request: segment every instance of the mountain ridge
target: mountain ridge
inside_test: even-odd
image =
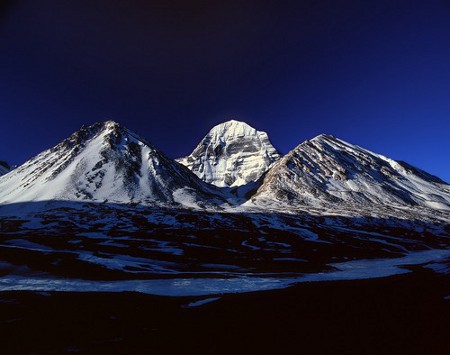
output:
[[[220,197],[214,195],[213,188],[202,182],[186,168],[168,158],[160,152],[149,142],[113,121],[106,121],[88,126],[84,126],[62,142],[32,158],[9,174],[0,179],[0,201],[5,202],[15,201],[65,199],[126,202],[152,202],[175,203],[194,205],[198,202],[213,200]]]
[[[450,185],[439,178],[404,162],[391,159],[328,134],[321,134],[302,143],[282,157],[271,144],[266,133],[260,132],[243,122],[233,120],[216,125],[197,147],[196,161],[202,163],[210,159],[242,161],[247,157],[250,165],[241,164],[231,184],[215,184],[203,181],[187,167],[167,157],[146,140],[114,121],[99,122],[89,126],[85,126],[57,145],[39,154],[8,174],[0,177],[0,204],[40,200],[78,200],[104,202],[159,204],[197,208],[224,208],[233,212],[245,209],[298,211],[302,209],[319,211],[330,210],[366,214],[387,212],[397,215],[416,209],[415,215],[425,214],[432,216],[432,211],[450,212]],[[211,175],[215,180],[225,178],[223,168],[220,174]],[[261,156],[261,152],[270,156],[275,160],[267,162]],[[220,142],[222,150],[217,150],[212,142]],[[260,145],[254,146],[255,138],[260,140]],[[247,184],[240,184],[248,178]]]
[[[252,200],[256,202],[271,199],[291,205],[295,203],[308,206],[324,206],[342,203],[365,204],[392,204],[427,207],[450,210],[450,185],[439,178],[404,162],[394,160],[342,140],[330,135],[322,134],[300,144],[279,160],[268,172]]]

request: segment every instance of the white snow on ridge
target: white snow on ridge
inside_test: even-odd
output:
[[[200,200],[208,204],[220,203],[219,199],[208,185],[202,182],[185,168],[166,157],[149,143],[130,131],[114,122],[108,121],[83,128],[53,148],[45,151],[8,174],[0,178],[0,204],[29,201],[62,200],[84,200],[88,201],[126,203],[134,202],[145,203],[174,203],[188,201],[191,208]],[[181,189],[185,192],[182,200],[177,202],[173,192]]]
[[[270,169],[256,193],[247,204],[248,206],[273,207],[278,209],[290,206],[309,206],[321,208],[364,208],[375,211],[377,206],[419,208],[450,211],[450,186],[438,178],[405,163],[393,160],[360,147],[328,135],[320,135],[301,144],[282,158]]]
[[[81,201],[102,203],[156,205],[194,209],[213,210],[221,209],[231,213],[254,212],[270,213],[276,211],[286,213],[333,214],[348,218],[356,215],[373,216],[389,216],[406,219],[450,220],[450,185],[431,175],[400,161],[396,161],[328,135],[320,135],[301,144],[282,158],[269,141],[267,134],[257,130],[243,122],[232,120],[215,126],[188,157],[178,159],[184,166],[166,157],[152,145],[132,132],[112,121],[96,124],[83,128],[53,148],[45,151],[9,173],[0,177],[0,214],[6,213],[4,209],[8,204],[33,201]],[[21,216],[30,208],[40,209],[43,205],[29,206],[17,204]]]
[[[259,179],[263,173],[267,171],[273,163],[279,159],[280,155],[272,145],[266,133],[255,129],[243,122],[231,120],[213,127],[210,131],[202,140],[190,155],[176,160],[186,166],[205,182],[222,187],[232,187],[241,186]]]

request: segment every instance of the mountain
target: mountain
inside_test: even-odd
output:
[[[275,201],[281,205],[330,207],[336,209],[362,207],[370,210],[374,206],[415,206],[443,210],[450,210],[450,185],[436,177],[401,161],[396,161],[336,138],[329,135],[320,135],[299,145],[276,163],[264,177],[262,184],[252,198],[252,203],[259,205],[270,205]]]
[[[9,172],[11,169],[10,165],[6,162],[4,161],[0,161],[0,176],[5,174]]]
[[[246,284],[260,274],[264,279],[275,277],[275,286],[290,275],[306,275],[333,280],[343,271],[345,277],[358,278],[387,276],[383,272],[399,272],[391,266],[429,264],[436,270],[447,270],[450,262],[449,244],[450,186],[441,180],[405,163],[395,161],[330,136],[322,135],[303,143],[278,161],[256,181],[239,188],[219,188],[202,181],[187,168],[166,157],[149,143],[117,123],[109,121],[83,128],[53,148],[44,152],[0,178],[0,202],[1,244],[0,282],[14,290],[23,286],[32,290],[35,285],[69,285],[84,279],[92,285],[99,279],[99,290],[105,290],[105,280],[135,282],[139,291],[151,279],[158,278],[150,289],[161,289],[160,280],[167,279],[167,292],[174,292],[177,284],[186,289],[194,287],[189,278],[201,280],[208,290],[211,280],[229,280],[231,285],[240,279]],[[249,185],[258,187],[255,195],[241,199],[232,194],[240,189],[246,189]],[[47,279],[28,279],[44,274]],[[218,293],[231,289],[223,286]],[[121,291],[136,291],[125,287]]]
[[[177,159],[178,162],[186,166],[201,179],[206,182],[221,187],[229,187],[240,186],[258,180],[281,156],[272,145],[266,133],[255,129],[244,122],[234,120],[230,120],[213,127],[189,156]]]
[[[120,203],[132,203],[172,205],[205,208],[218,206],[252,208],[256,206],[261,213],[273,208],[289,211],[306,207],[311,213],[315,207],[319,212],[326,209],[345,216],[350,211],[379,215],[380,209],[393,210],[392,215],[399,216],[400,211],[412,218],[411,210],[416,209],[415,215],[420,217],[423,209],[428,209],[424,215],[431,216],[430,211],[445,211],[446,219],[450,210],[450,185],[436,177],[401,161],[396,161],[328,135],[321,135],[302,143],[282,158],[270,143],[266,133],[258,131],[243,122],[229,121],[214,127],[202,141],[190,156],[180,160],[186,167],[168,158],[147,141],[115,122],[107,121],[82,128],[56,146],[43,152],[7,174],[0,177],[0,204],[31,201],[60,200],[75,200]],[[238,197],[213,185],[237,188],[243,192]],[[231,207],[230,212],[237,210]]]
[[[82,128],[56,146],[41,153],[7,175],[0,178],[0,202],[40,201],[45,200],[79,200],[119,202],[162,203],[189,205],[220,203],[220,198],[214,194],[214,189],[200,180],[185,167],[168,158],[149,143],[134,133],[112,121],[107,121]]]

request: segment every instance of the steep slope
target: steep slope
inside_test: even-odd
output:
[[[56,200],[84,200],[118,202],[125,203],[131,202],[154,203],[180,203],[184,205],[196,205],[204,201],[215,202],[216,197],[211,187],[201,181],[186,168],[166,157],[152,145],[127,129],[111,121],[84,127],[56,146],[43,152],[16,169],[12,173],[0,178],[0,203],[7,203],[25,201]]]
[[[9,172],[11,169],[10,165],[6,162],[4,161],[0,161],[0,176],[5,174]]]
[[[321,135],[299,145],[276,163],[266,175],[262,184],[252,199],[254,204],[269,205],[274,201],[293,206],[329,206],[337,208],[364,206],[369,209],[375,206],[416,206],[444,210],[450,210],[450,185],[436,177],[400,161],[396,161],[328,135]]]
[[[205,182],[222,187],[231,187],[244,185],[250,182],[258,180],[268,169],[271,165],[279,159],[280,155],[272,145],[266,133],[257,130],[243,122],[232,120],[220,124],[212,128],[210,132],[206,135],[190,155],[186,157],[178,159],[178,162],[186,166]]]

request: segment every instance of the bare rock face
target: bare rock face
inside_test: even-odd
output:
[[[191,205],[213,203],[217,197],[211,187],[200,180],[185,167],[168,158],[148,142],[112,120],[82,128],[54,147],[39,154],[0,179],[0,202],[11,202],[54,200],[76,200],[103,201],[126,203],[134,202]]]
[[[329,135],[321,135],[299,145],[276,163],[266,175],[262,184],[252,198],[253,202],[260,205],[270,205],[273,201],[292,206],[307,206],[328,207],[336,209],[359,206],[369,209],[378,206],[416,206],[444,210],[450,210],[450,186],[438,178],[403,162],[393,160],[360,147],[346,142]]]
[[[232,120],[215,126],[211,130],[202,140],[189,156],[177,159],[178,162],[186,166],[202,180],[210,184],[222,187],[229,187],[240,186],[258,180],[281,156],[272,145],[266,133],[257,130],[243,122]]]

